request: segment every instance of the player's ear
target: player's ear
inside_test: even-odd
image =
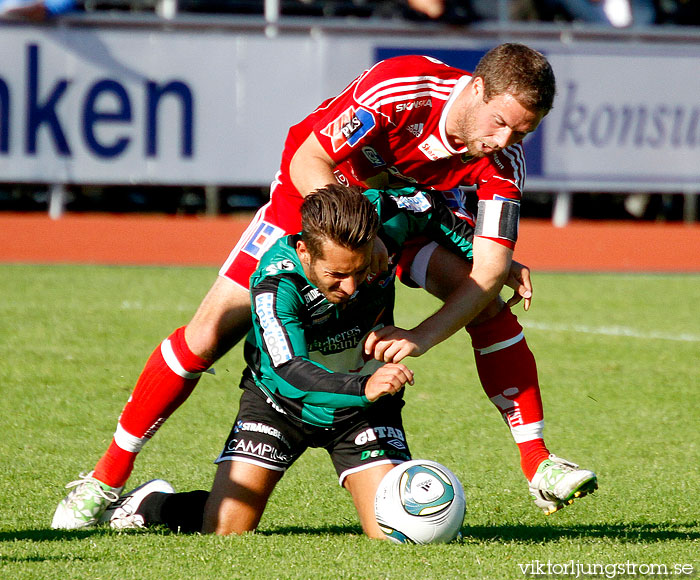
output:
[[[311,257],[307,247],[305,243],[302,239],[299,239],[296,244],[296,248],[297,254],[301,260],[302,264],[309,265],[311,261]]]
[[[483,100],[485,95],[485,90],[483,78],[476,76],[478,77],[473,77],[469,85],[473,95],[479,99]]]

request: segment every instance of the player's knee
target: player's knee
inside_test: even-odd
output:
[[[222,338],[219,334],[216,324],[204,324],[201,322],[193,320],[185,327],[185,340],[190,350],[196,355],[213,362],[217,358],[216,354],[219,349],[219,344]]]
[[[370,539],[381,540],[387,539],[385,534],[381,531],[377,525],[376,530],[365,530],[365,533]]]
[[[222,296],[217,299],[206,298],[185,329],[185,339],[189,348],[196,354],[213,362],[219,358],[247,334],[251,326],[251,317],[249,296],[245,295],[245,300],[239,298],[235,292],[230,295]]]
[[[468,325],[469,328],[487,322],[495,317],[506,307],[504,301],[498,297],[495,299],[488,303],[484,308]]]
[[[222,501],[208,505],[205,511],[202,529],[203,533],[212,533],[216,535],[239,535],[256,529],[260,516],[256,513],[249,513],[234,502]]]

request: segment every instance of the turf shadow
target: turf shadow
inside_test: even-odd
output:
[[[32,529],[0,532],[0,542],[26,540],[36,542],[49,542],[54,541],[77,540],[95,537],[106,536],[110,536],[119,533],[107,528],[92,528],[76,530],[57,530],[46,528],[48,529]]]
[[[126,530],[121,532],[105,528],[92,528],[76,530],[32,529],[0,532],[0,542],[26,540],[36,542],[44,542],[87,539],[92,537],[111,536],[117,533],[132,532],[149,534],[178,535],[163,526],[159,526],[146,530]],[[266,536],[289,535],[308,535],[312,536],[331,535],[363,535],[361,525],[329,525],[314,527],[292,526],[281,526],[271,529],[257,530],[255,534]]]
[[[463,526],[462,536],[465,543],[484,542],[509,542],[538,543],[568,539],[611,539],[623,542],[646,543],[674,540],[700,540],[700,522],[688,522],[672,523],[662,522],[654,524],[647,523],[581,524],[563,526],[551,525],[525,525]],[[35,529],[0,532],[0,542],[22,540],[42,542],[77,540],[93,537],[115,535],[115,530],[96,528],[78,530]],[[362,527],[358,525],[328,525],[314,527],[292,526],[281,526],[270,529],[257,530],[256,534],[265,536],[304,535],[311,536],[334,535],[363,535]],[[172,534],[167,529],[159,527],[145,533]]]
[[[268,536],[279,535],[310,535],[314,536],[327,535],[362,535],[363,531],[360,525],[329,525],[327,526],[306,527],[302,526],[281,526],[265,530],[257,530],[255,534]]]
[[[68,561],[73,562],[79,561],[80,562],[88,561],[95,562],[100,561],[100,557],[77,557],[71,554],[64,554],[66,555],[54,556],[37,556],[17,557],[0,555],[0,564],[4,565],[15,564],[37,563],[52,562],[64,562]]]
[[[503,542],[507,541],[528,543],[537,542],[557,541],[563,538],[571,539],[598,538],[612,539],[624,542],[645,543],[651,543],[668,540],[695,540],[700,539],[700,522],[691,522],[673,523],[661,522],[656,524],[644,523],[622,523],[593,525],[589,524],[580,524],[563,526],[549,525],[528,525],[466,526],[462,528],[462,535],[465,541],[474,540]]]

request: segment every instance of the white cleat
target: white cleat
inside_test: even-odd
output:
[[[108,522],[112,528],[117,529],[145,528],[147,525],[143,516],[139,511],[141,504],[146,497],[152,493],[156,492],[167,493],[176,493],[171,484],[164,480],[160,479],[154,479],[143,484],[123,495],[108,508],[103,514],[101,520],[103,522]]]
[[[55,529],[76,529],[94,526],[111,503],[117,500],[122,488],[112,488],[92,477],[93,472],[79,474],[81,479],[68,483],[65,488],[74,488],[57,506],[51,525]]]
[[[550,454],[549,459],[542,462],[529,484],[530,493],[533,497],[536,504],[547,516],[568,505],[572,504],[574,500],[594,492],[598,488],[597,477],[595,473],[589,470],[582,469],[576,464]]]

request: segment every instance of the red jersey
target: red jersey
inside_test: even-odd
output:
[[[474,218],[473,212],[465,207],[462,192],[454,190],[460,186],[476,186],[478,200],[506,199],[517,201],[521,199],[525,174],[525,162],[521,145],[514,145],[486,157],[472,158],[465,147],[459,150],[453,148],[447,139],[445,125],[449,109],[471,78],[470,74],[429,57],[412,55],[391,58],[378,63],[355,79],[341,94],[326,101],[300,123],[290,129],[282,161],[280,182],[290,184],[289,164],[298,147],[313,132],[328,154],[337,163],[336,176],[341,183],[371,188],[401,187],[412,184],[449,192],[446,200],[458,214],[461,210],[471,222]],[[514,245],[508,241],[497,240],[510,247]]]

